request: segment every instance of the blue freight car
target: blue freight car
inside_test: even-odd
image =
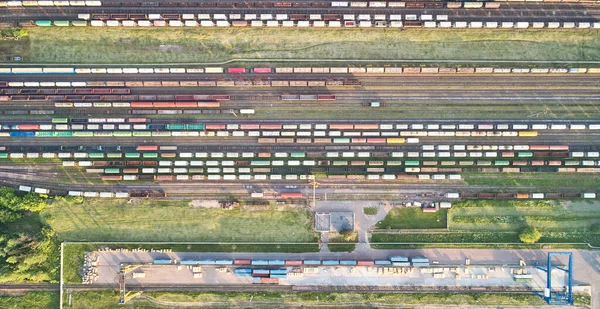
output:
[[[231,265],[233,264],[233,260],[223,259],[221,260],[217,260],[216,259],[215,264],[222,265]]]
[[[11,132],[8,134],[12,137],[31,137],[35,136],[35,132]]]
[[[268,265],[268,261],[266,260],[252,260],[252,265]]]
[[[339,265],[339,260],[323,260],[323,265]]]
[[[270,265],[276,265],[278,266],[285,265],[285,260],[269,260],[268,263]]]
[[[409,267],[411,266],[410,262],[392,262],[393,267],[394,266],[401,267]]]
[[[269,276],[271,277],[269,278],[284,279],[288,276],[284,274],[273,274]]]
[[[274,270],[270,270],[270,274],[287,274],[287,269],[272,269]]]
[[[181,260],[180,263],[182,265],[194,265],[198,264],[198,260]]]
[[[356,265],[357,263],[357,261],[355,260],[340,260],[340,265]]]
[[[303,263],[305,265],[321,265],[321,261],[319,260],[304,260]]]
[[[427,262],[428,263],[420,262],[414,262],[413,261],[412,266],[417,267],[427,267],[431,265]]]
[[[390,265],[392,264],[391,261],[387,260],[376,260],[374,261],[375,265]]]
[[[159,265],[163,265],[172,264],[172,260],[168,259],[155,259],[154,262],[154,264]]]
[[[400,256],[391,256],[389,257],[390,261],[395,262],[407,262],[409,261],[408,257]]]
[[[198,263],[204,265],[213,265],[215,264],[215,260],[211,260],[205,259],[207,260],[199,260]]]
[[[429,263],[429,259],[428,258],[420,257],[412,257],[411,260],[411,262],[416,263]]]
[[[251,272],[254,274],[269,274],[270,272],[269,270],[265,269],[255,269]]]

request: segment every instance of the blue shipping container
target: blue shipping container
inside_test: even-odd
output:
[[[389,257],[390,261],[395,262],[407,262],[409,261],[408,257],[400,256],[391,256]]]
[[[392,262],[393,267],[394,266],[403,267],[407,267],[411,266],[410,262]]]
[[[200,264],[207,265],[211,265],[215,264],[215,261],[213,260],[199,260],[198,263]]]
[[[237,273],[236,271],[235,275],[237,276],[244,277],[250,277],[253,275],[250,273]]]
[[[391,262],[388,260],[376,260],[374,261],[375,265],[391,265]]]
[[[166,264],[170,264],[173,262],[169,259],[156,259],[155,261],[154,259],[154,264],[159,264],[161,265]]]
[[[198,261],[196,260],[181,260],[180,264],[183,265],[194,265],[198,264]]]
[[[254,271],[253,269],[253,274],[269,274],[270,272],[269,270],[263,269],[255,269]]]
[[[216,260],[215,264],[224,265],[231,265],[233,264],[233,260]]]
[[[270,275],[270,278],[284,279],[288,276],[284,275],[272,274],[274,275]]]
[[[268,261],[266,260],[252,260],[252,265],[268,265]]]
[[[287,270],[285,269],[273,269],[275,270],[270,270],[270,274],[287,274]]]
[[[412,263],[412,266],[417,267],[426,267],[430,266],[429,263]]]
[[[416,263],[414,262],[419,263],[429,263],[429,259],[428,258],[418,257],[413,257],[412,259],[411,257],[411,262]]]
[[[304,260],[303,263],[305,265],[319,265],[321,264],[320,260]]]
[[[30,137],[35,136],[35,133],[33,132],[11,132],[8,134],[12,137]]]
[[[355,265],[357,264],[356,260],[340,260],[340,265]]]
[[[269,260],[268,263],[270,265],[285,265],[285,261],[283,260]]]
[[[324,260],[323,263],[323,265],[339,265],[339,261],[337,260]]]

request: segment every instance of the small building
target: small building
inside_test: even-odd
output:
[[[315,214],[315,227],[316,231],[323,232],[338,232],[350,230],[350,231],[354,231],[355,227],[355,214],[352,212],[320,212]]]

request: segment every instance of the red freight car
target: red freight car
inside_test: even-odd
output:
[[[252,260],[245,260],[238,259],[234,260],[234,265],[251,265]]]
[[[210,101],[212,102],[197,102],[197,106],[200,107],[216,108],[220,107],[220,102],[214,101]]]
[[[212,95],[211,98],[212,100],[219,101],[223,101],[230,100],[230,95]]]
[[[330,124],[329,128],[331,129],[342,130],[350,130],[354,129],[354,125],[352,124]]]
[[[143,123],[147,122],[147,119],[145,118],[130,118],[129,117],[128,122],[133,123]]]
[[[141,108],[152,108],[153,106],[152,102],[131,102],[130,105],[130,107]]]
[[[198,103],[196,102],[175,102],[175,107],[192,108],[198,107]]]
[[[153,102],[152,105],[153,107],[160,108],[166,108],[175,107],[175,102]]]
[[[229,68],[227,69],[228,73],[245,73],[245,68]]]
[[[336,100],[336,96],[334,95],[318,95],[317,98],[319,100]]]
[[[158,146],[142,145],[138,146],[137,147],[137,151],[156,151],[158,150]]]
[[[226,129],[226,125],[224,124],[206,124],[206,129],[209,130],[224,130]]]
[[[303,194],[300,192],[283,192],[285,193],[281,193],[280,196],[282,198],[303,198]]]

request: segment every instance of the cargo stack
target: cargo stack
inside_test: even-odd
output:
[[[411,260],[412,266],[417,267],[426,267],[430,266],[429,259],[422,257],[412,257]]]

